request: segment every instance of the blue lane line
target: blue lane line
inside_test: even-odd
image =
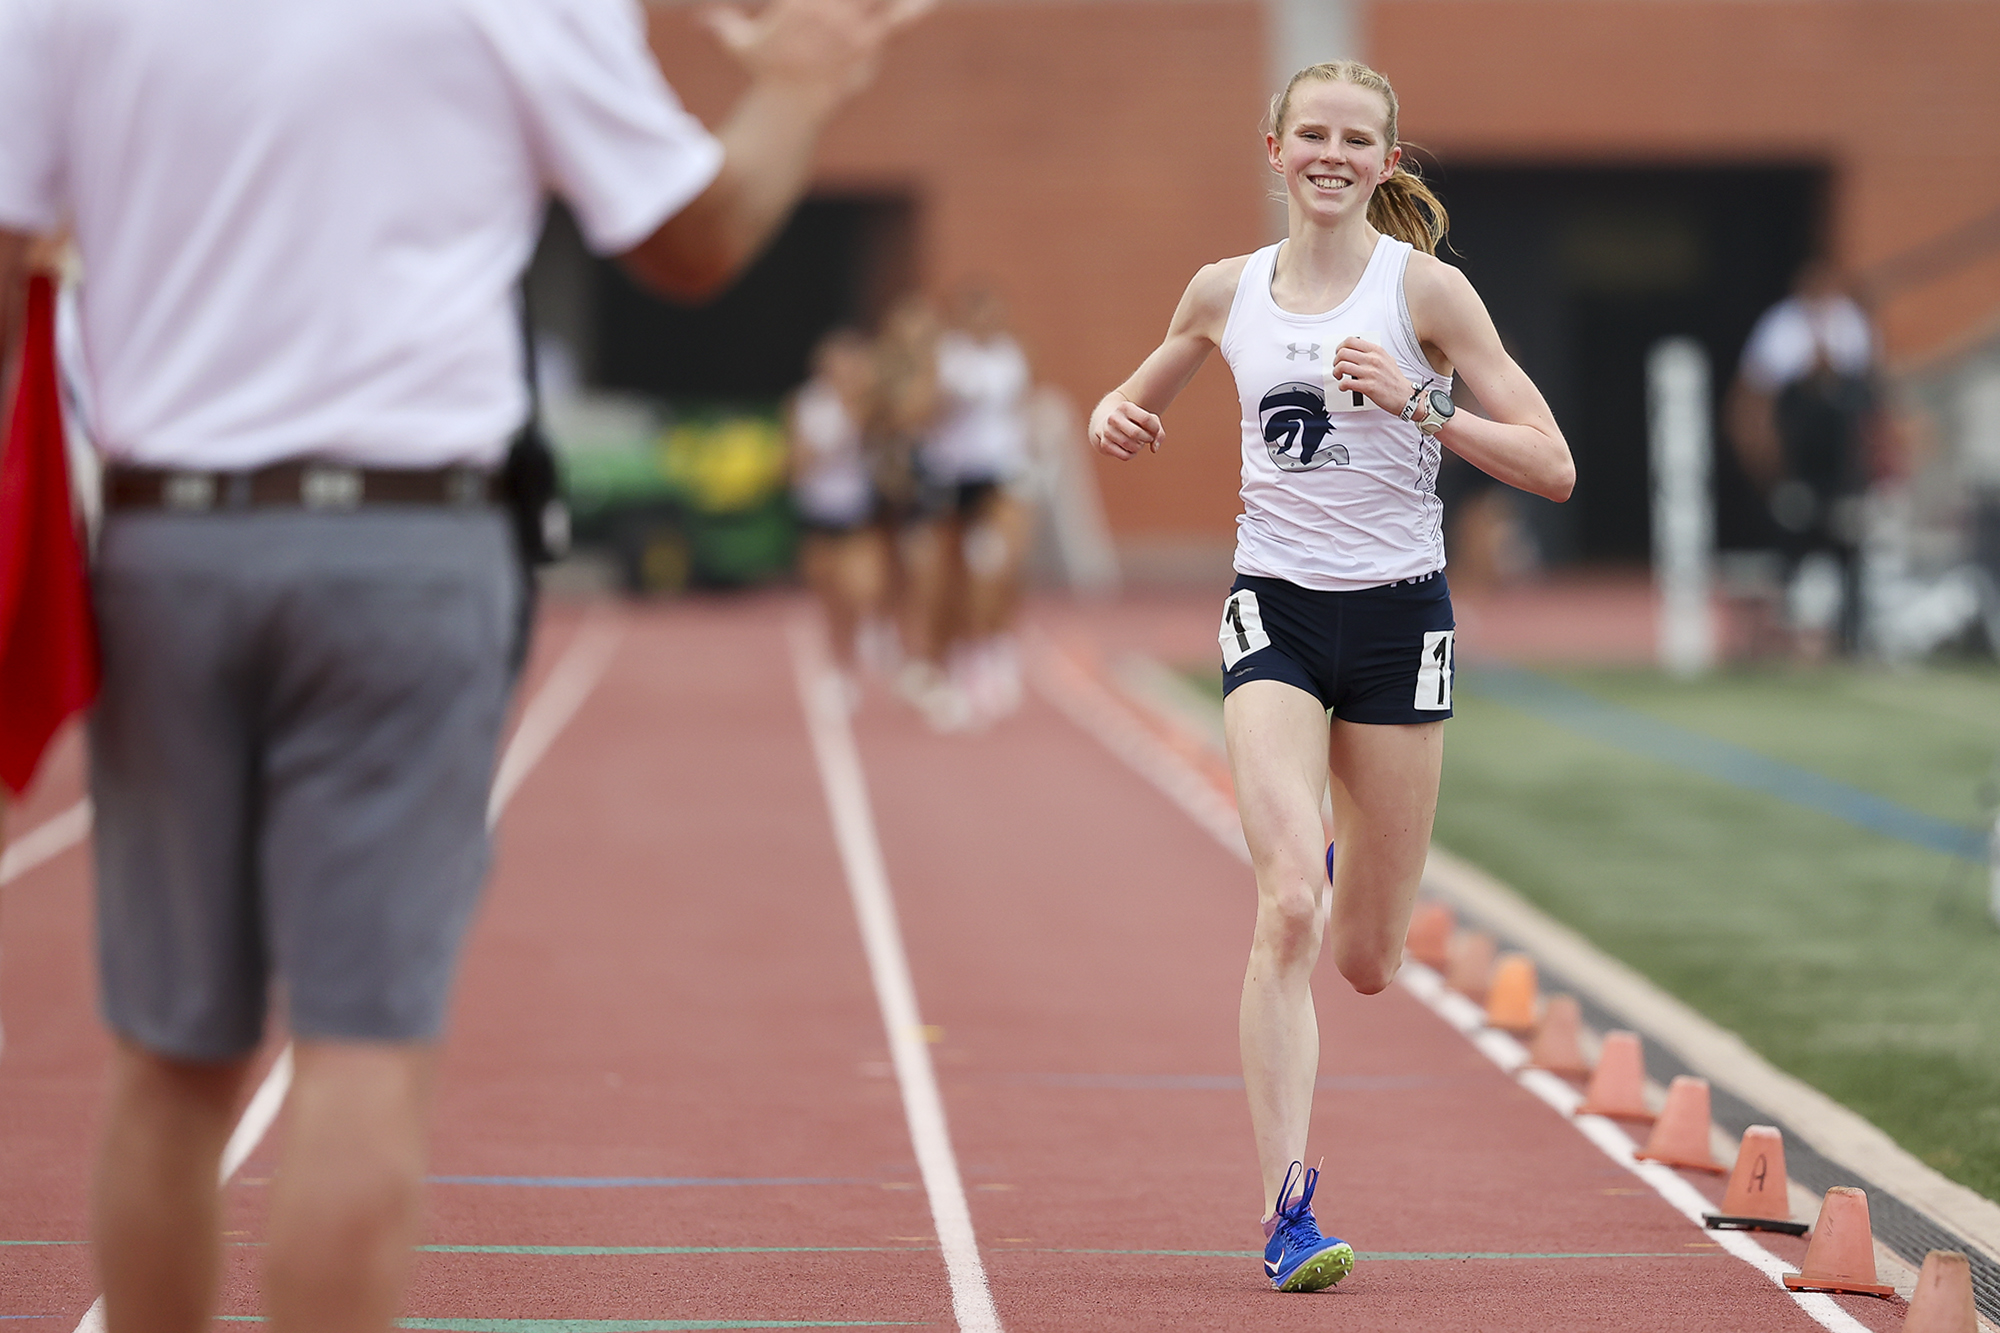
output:
[[[1929,816],[1812,771],[1768,757],[1747,748],[1679,728],[1520,668],[1486,668],[1467,675],[1469,692],[1515,707],[1580,735],[1741,788],[1760,792],[1885,836],[1977,864],[1987,863],[1987,837],[1983,832]]]
[[[871,1185],[880,1183],[874,1180],[841,1178],[761,1178],[506,1176],[438,1175],[427,1177],[430,1184],[546,1188],[651,1188],[830,1185]]]

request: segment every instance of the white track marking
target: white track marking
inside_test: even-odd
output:
[[[1132,711],[1066,655],[1033,633],[1029,636],[1030,662],[1036,684],[1058,710],[1164,793],[1246,865],[1250,857],[1232,797],[1221,792],[1134,716]]]
[[[224,1148],[218,1174],[218,1187],[225,1186],[259,1144],[280,1110],[290,1086],[293,1062],[293,1046],[288,1042],[245,1108]]]
[[[525,709],[498,766],[491,790],[488,811],[488,829],[496,825],[500,814],[521,783],[581,707],[603,675],[624,634],[624,622],[611,613],[595,612],[587,615],[543,685]]]
[[[957,1326],[966,1333],[999,1333],[1002,1327],[987,1281],[960,1174],[953,1151],[867,791],[865,776],[840,688],[816,633],[796,622],[790,634],[799,691],[899,1085],[908,1126],[947,1270]]]
[[[11,883],[80,842],[87,836],[92,826],[93,808],[89,797],[84,797],[66,809],[6,844],[4,852],[0,852],[0,886]]]
[[[527,705],[501,756],[490,793],[486,819],[490,832],[511,797],[587,699],[608,666],[625,630],[615,614],[594,610],[588,613],[553,669]],[[293,1045],[288,1041],[250,1099],[226,1143],[219,1170],[218,1186],[225,1185],[261,1142],[283,1106],[293,1076]],[[74,1333],[105,1333],[103,1298],[100,1294],[79,1322]],[[83,827],[88,828],[88,803],[81,804]],[[75,808],[56,819],[65,819],[77,813]],[[50,827],[45,823],[29,837]]]
[[[1222,796],[1172,747],[1159,741],[1131,714],[1131,707],[1098,684],[1059,648],[1038,643],[1032,679],[1055,706],[1156,786],[1232,852],[1247,859],[1240,827],[1231,808],[1229,837],[1218,829],[1214,802]],[[1397,978],[1401,986],[1462,1034],[1504,1072],[1575,1125],[1590,1142],[1641,1179],[1669,1205],[1699,1227],[1709,1202],[1669,1167],[1635,1158],[1636,1145],[1609,1119],[1573,1114],[1582,1097],[1565,1082],[1542,1071],[1524,1070],[1528,1052],[1513,1037],[1485,1026],[1483,1008],[1446,987],[1436,972],[1407,958]],[[1782,1285],[1782,1275],[1796,1270],[1757,1243],[1748,1232],[1703,1231],[1723,1249],[1757,1269],[1829,1333],[1869,1333],[1826,1294],[1793,1292]]]

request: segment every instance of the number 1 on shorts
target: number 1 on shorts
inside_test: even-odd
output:
[[[1425,632],[1420,658],[1414,704],[1416,710],[1441,711],[1451,709],[1452,680],[1455,674],[1455,630]]]

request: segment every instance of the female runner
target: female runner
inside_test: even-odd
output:
[[[1320,1045],[1309,981],[1330,922],[1336,966],[1359,993],[1381,992],[1397,971],[1431,832],[1441,769],[1442,720],[1451,714],[1453,630],[1435,485],[1442,445],[1509,485],[1562,501],[1575,481],[1569,449],[1539,391],[1507,354],[1480,299],[1460,272],[1432,255],[1447,221],[1442,205],[1402,163],[1395,94],[1381,74],[1346,60],[1300,70],[1274,103],[1266,153],[1288,192],[1288,237],[1278,245],[1202,268],[1187,288],[1163,342],[1091,415],[1093,446],[1120,460],[1162,445],[1162,412],[1216,347],[1232,369],[1242,406],[1242,515],[1222,629],[1225,731],[1238,806],[1258,885],[1258,911],[1240,1007],[1240,1046],[1265,1199],[1266,1274],[1281,1291],[1322,1290],[1351,1271],[1353,1249],[1320,1233],[1311,1208],[1318,1172],[1303,1166]],[[1455,372],[1491,416],[1454,414],[1449,390]],[[1322,800],[1330,791],[1336,847],[1323,847]]]

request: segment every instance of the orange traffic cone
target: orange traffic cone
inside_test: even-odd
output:
[[[1903,1333],[1978,1333],[1978,1323],[1968,1257],[1962,1252],[1933,1250],[1926,1255],[1903,1325]]]
[[[1782,1276],[1787,1289],[1887,1296],[1893,1295],[1893,1287],[1878,1282],[1865,1192],[1856,1187],[1833,1187],[1826,1192],[1800,1273]]]
[[[1645,1146],[1636,1156],[1668,1165],[1723,1174],[1724,1169],[1714,1160],[1710,1145],[1710,1088],[1706,1079],[1682,1074],[1671,1081],[1664,1107]]]
[[[1613,1031],[1605,1035],[1597,1066],[1586,1089],[1584,1100],[1577,1110],[1577,1114],[1592,1114],[1649,1122],[1656,1118],[1645,1104],[1643,1093],[1644,1081],[1643,1057],[1639,1035],[1628,1031]]]
[[[1496,946],[1492,936],[1480,931],[1460,931],[1450,941],[1447,986],[1477,1002],[1484,1002],[1488,993],[1495,958]]]
[[[1808,1225],[1790,1220],[1789,1191],[1781,1131],[1771,1126],[1752,1125],[1746,1128],[1733,1171],[1719,1213],[1704,1213],[1704,1224],[1711,1229],[1764,1230],[1804,1236]]]
[[[1542,1024],[1530,1051],[1529,1066],[1567,1077],[1587,1077],[1592,1071],[1581,1050],[1581,1008],[1574,996],[1557,993],[1549,998]]]
[[[1538,1024],[1539,999],[1536,966],[1532,959],[1521,953],[1509,953],[1500,959],[1494,970],[1488,991],[1486,1021],[1490,1026],[1519,1035],[1530,1034]]]
[[[1406,939],[1406,951],[1412,959],[1442,973],[1449,964],[1449,944],[1455,925],[1453,910],[1444,904],[1432,902],[1420,905],[1413,917]]]

